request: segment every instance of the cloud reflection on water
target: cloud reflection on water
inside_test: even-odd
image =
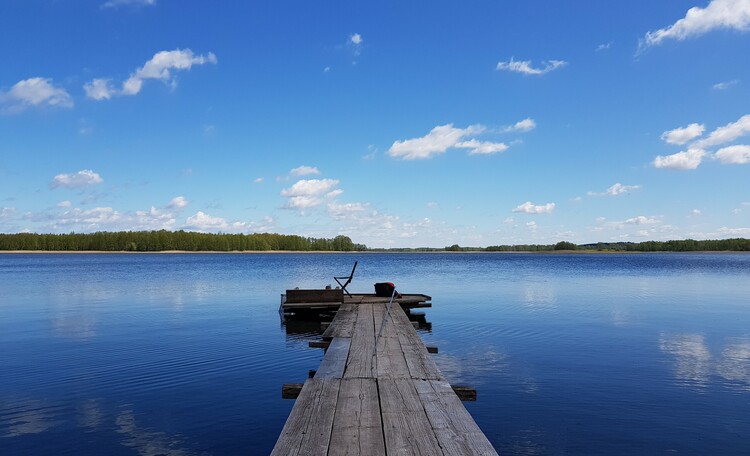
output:
[[[711,354],[704,335],[700,334],[669,334],[661,333],[659,340],[659,347],[661,351],[674,356],[674,375],[680,385],[703,389],[709,386],[716,375],[726,381],[725,386],[750,393],[750,339],[737,339],[725,346],[718,357]]]

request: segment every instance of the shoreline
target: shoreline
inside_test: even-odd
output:
[[[5,254],[81,254],[85,255],[94,254],[180,254],[277,254],[345,254],[349,255],[358,254],[455,254],[523,254],[558,255],[580,254],[593,255],[628,254],[643,254],[647,253],[660,254],[703,254],[707,253],[724,254],[748,254],[748,251],[712,251],[708,250],[696,251],[615,251],[581,250],[523,251],[443,251],[439,250],[429,251],[302,251],[280,250],[258,251],[253,250],[245,251],[199,251],[177,250],[153,251],[130,251],[64,250],[49,251],[45,250],[0,250],[0,255]]]

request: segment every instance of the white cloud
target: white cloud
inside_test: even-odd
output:
[[[185,223],[184,228],[199,231],[213,231],[226,229],[229,225],[224,218],[211,216],[199,210],[196,214],[187,218]]]
[[[624,223],[630,225],[642,225],[655,224],[660,222],[659,218],[654,216],[650,217],[642,215],[625,220]]]
[[[548,214],[552,212],[555,207],[555,203],[548,203],[544,205],[534,205],[532,202],[528,201],[513,209],[513,212],[525,213],[534,214]]]
[[[735,79],[733,80],[716,83],[712,87],[713,90],[726,90],[738,84],[739,80]]]
[[[733,145],[720,149],[714,154],[714,158],[719,160],[723,164],[746,164],[750,163],[750,145]]]
[[[254,180],[253,182],[258,184],[263,183],[265,179],[263,177],[259,177],[255,179]]]
[[[58,203],[57,206],[59,208],[69,208],[72,206],[72,202],[67,200],[66,200]]]
[[[64,89],[54,86],[50,78],[35,77],[17,82],[8,92],[0,92],[0,106],[5,105],[6,107],[1,111],[5,113],[17,113],[31,107],[40,107],[47,106],[51,107],[72,108],[74,105],[72,98]]]
[[[50,184],[50,188],[79,188],[91,185],[101,184],[103,180],[99,174],[91,170],[82,170],[78,172],[70,174],[59,174],[55,176]]]
[[[748,237],[750,237],[750,228],[744,228],[746,227],[738,228],[734,228],[722,227],[718,229],[718,233],[724,236]]]
[[[502,130],[505,132],[527,132],[532,130],[537,126],[534,120],[530,118],[526,118],[518,122],[511,126],[506,127]]]
[[[530,221],[525,224],[526,228],[532,231],[534,231],[538,229],[538,226],[536,222],[534,221]]]
[[[177,196],[171,200],[168,206],[167,205],[168,208],[181,209],[187,206],[190,202],[183,196]]]
[[[731,29],[739,31],[747,31],[750,27],[750,0],[712,0],[705,8],[695,7],[689,9],[685,17],[667,27],[654,31],[649,31],[639,43],[639,52],[650,46],[657,45],[668,39],[682,40],[692,37],[698,36],[717,29]]]
[[[111,85],[111,79],[99,78],[85,84],[84,85],[84,89],[88,97],[97,101],[110,99],[112,96],[117,94],[117,90]]]
[[[436,202],[431,201],[426,204],[426,207],[429,209],[437,209],[439,208],[439,204]]]
[[[654,167],[681,170],[690,170],[695,169],[701,164],[703,157],[707,154],[703,149],[691,149],[666,156],[657,156],[653,162]]]
[[[701,216],[702,214],[702,212],[698,209],[693,209],[690,213],[691,216]]]
[[[464,129],[453,127],[453,123],[435,127],[426,136],[400,141],[395,141],[387,153],[392,157],[399,158],[406,160],[426,159],[438,154],[444,153],[450,148],[455,147],[464,137],[480,133],[484,130],[484,126],[478,125],[470,126]]]
[[[604,43],[597,46],[595,50],[597,52],[610,49],[612,42],[607,42],[609,43]]]
[[[338,204],[334,202],[328,203],[328,212],[334,219],[339,220],[348,218],[355,214],[359,214],[364,212],[370,210],[370,205],[367,203],[352,203]]]
[[[601,195],[617,196],[634,190],[642,188],[640,185],[623,185],[620,183],[616,183],[603,192],[600,193],[596,192],[588,192],[588,196],[603,196]]]
[[[156,0],[109,0],[102,5],[102,8],[116,8],[120,6],[152,6],[156,4]]]
[[[321,174],[317,167],[312,167],[303,165],[293,169],[290,172],[291,175],[296,176],[312,175],[316,175]]]
[[[700,148],[705,148],[718,145],[725,144],[750,133],[750,114],[747,114],[736,121],[715,129],[707,138],[694,143],[693,147]]]
[[[470,139],[472,140],[455,143],[455,147],[460,148],[466,148],[471,149],[468,154],[473,155],[480,154],[484,155],[493,154],[505,151],[510,147],[504,143],[482,142],[475,139]]]
[[[355,33],[350,36],[350,42],[358,46],[362,44],[363,40],[362,36],[358,33]]]
[[[670,144],[682,145],[695,138],[703,134],[705,130],[705,125],[696,123],[693,123],[683,128],[677,128],[673,130],[666,131],[661,135],[661,139]]]
[[[540,68],[534,68],[531,61],[517,61],[512,58],[506,62],[502,61],[497,64],[496,70],[502,70],[521,73],[527,75],[543,75],[568,64],[566,61],[558,60],[550,60],[542,62],[544,66]]]
[[[194,55],[191,49],[178,49],[170,51],[161,51],[156,54],[140,68],[130,75],[128,79],[123,82],[121,90],[117,90],[111,86],[109,79],[97,78],[83,86],[88,97],[97,100],[109,99],[115,95],[136,95],[141,91],[144,81],[150,79],[159,80],[168,85],[176,86],[176,78],[172,75],[174,71],[190,70],[193,65],[217,64],[217,57],[211,52],[205,55]]]
[[[284,208],[291,209],[298,209],[302,210],[318,206],[324,202],[324,197],[329,198],[334,198],[342,193],[342,191],[334,188],[339,184],[339,181],[334,179],[312,179],[308,180],[299,180],[289,188],[281,190],[281,195],[290,198]]]

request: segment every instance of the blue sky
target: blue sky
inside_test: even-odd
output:
[[[750,237],[750,0],[590,2],[269,2],[182,2],[166,0],[57,1],[7,0],[0,5],[0,232],[86,232],[106,230],[183,229],[211,232],[273,232],[321,237],[343,234],[372,247],[400,247],[613,241]]]

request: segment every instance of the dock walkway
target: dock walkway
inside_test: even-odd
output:
[[[387,310],[386,302],[369,303],[365,301],[343,303],[323,336],[330,344],[315,376],[306,381],[273,450],[272,455],[497,455],[497,453],[458,398],[429,355],[425,346],[400,305],[394,303],[378,340],[377,336]]]

